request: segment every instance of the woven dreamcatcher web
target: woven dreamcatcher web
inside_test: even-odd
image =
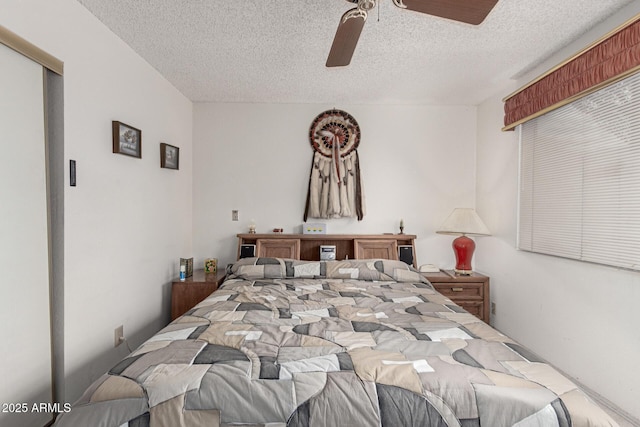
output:
[[[357,148],[360,142],[360,128],[354,117],[343,111],[334,109],[323,112],[314,119],[310,128],[309,137],[314,153],[310,175],[309,186],[304,217],[305,222],[308,217],[317,218],[357,217],[360,221],[365,213],[364,195],[361,181]]]

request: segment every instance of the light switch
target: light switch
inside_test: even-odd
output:
[[[74,160],[70,160],[70,186],[76,187],[76,161]]]

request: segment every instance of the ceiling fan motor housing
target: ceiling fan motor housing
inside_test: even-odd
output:
[[[368,11],[376,7],[376,0],[358,0],[358,8],[365,11]]]

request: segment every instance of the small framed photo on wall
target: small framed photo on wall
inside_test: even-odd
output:
[[[160,143],[160,164],[161,168],[165,168],[179,170],[179,148],[165,143]]]
[[[113,153],[117,153],[139,158],[141,158],[141,130],[135,128],[131,126],[118,121],[112,121],[113,147]]]

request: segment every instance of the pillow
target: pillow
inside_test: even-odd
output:
[[[265,278],[286,278],[286,266],[285,261],[294,261],[277,258],[266,258],[251,257],[247,258],[243,258],[234,263],[229,270],[230,276],[248,280],[253,280]]]
[[[266,258],[255,257],[240,259],[230,267],[230,273],[233,277],[247,280],[296,278],[354,279],[368,281],[427,282],[424,278],[412,267],[401,261],[377,259],[365,260],[321,261],[307,261],[279,258]]]
[[[346,278],[370,281],[384,281],[411,282],[426,282],[422,275],[411,266],[399,260],[375,259],[367,260],[354,260],[332,261],[326,261],[325,274],[325,278]]]

